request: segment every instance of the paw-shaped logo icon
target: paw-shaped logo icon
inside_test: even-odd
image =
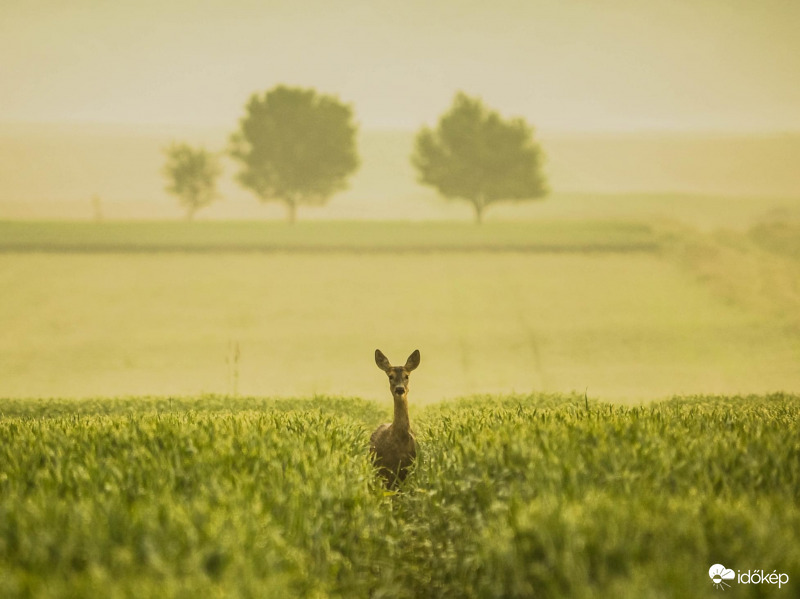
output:
[[[731,580],[735,578],[734,570],[725,568],[722,564],[713,564],[709,570],[709,576],[715,588],[725,590],[725,587],[729,587],[731,586],[724,581]]]

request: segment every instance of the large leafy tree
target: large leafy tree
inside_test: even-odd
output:
[[[247,103],[245,116],[240,120],[239,130],[231,136],[231,154],[243,166],[237,177],[240,183],[254,192],[262,202],[279,201],[286,204],[289,222],[295,222],[298,205],[322,205],[336,192],[346,188],[348,178],[359,166],[352,109],[333,96],[317,94],[316,90],[278,86],[262,95],[254,94]]]
[[[183,143],[175,143],[166,149],[167,161],[164,167],[163,172],[168,182],[166,190],[176,196],[186,211],[186,219],[190,221],[198,210],[210,204],[218,198],[216,187],[216,180],[221,173],[221,169],[216,156],[202,148],[195,148]]]
[[[476,222],[482,222],[484,211],[489,205],[497,202],[530,200],[546,196],[548,189],[541,168],[543,157],[542,150],[534,140],[532,127],[520,118],[505,120],[496,112],[487,108],[482,101],[459,92],[449,110],[442,115],[436,128],[423,127],[416,136],[414,152],[411,159],[418,172],[420,182],[435,187],[445,198],[457,198],[469,201],[474,206]]]

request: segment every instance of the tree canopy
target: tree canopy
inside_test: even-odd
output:
[[[181,204],[186,210],[186,219],[190,221],[198,210],[212,203],[218,196],[216,189],[216,181],[222,170],[215,155],[201,148],[196,149],[184,143],[174,143],[166,149],[167,161],[162,171],[169,182],[165,189],[176,196]]]
[[[546,196],[548,189],[541,168],[544,153],[533,138],[533,129],[521,117],[504,121],[498,113],[487,108],[481,100],[459,92],[449,110],[442,115],[436,128],[423,127],[417,135],[411,161],[418,171],[420,183],[435,187],[445,198],[461,198],[473,204],[477,223],[481,222],[485,208],[495,202],[530,200]]]
[[[231,137],[231,155],[241,163],[242,168],[237,177],[240,183],[254,192],[262,202],[279,201],[286,204],[289,222],[295,222],[297,205],[323,205],[336,192],[346,188],[348,178],[359,166],[355,137],[356,131],[351,107],[340,102],[336,97],[318,94],[315,90],[278,86],[262,95],[254,94],[248,101],[237,132]]]

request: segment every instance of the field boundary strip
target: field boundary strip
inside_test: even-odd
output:
[[[105,222],[99,223],[22,222],[0,222],[0,253],[194,253],[396,253],[470,252],[474,253],[525,252],[560,253],[633,252],[652,252],[660,249],[664,241],[660,232],[649,224],[621,222],[546,222],[526,223],[498,222],[479,227],[462,223],[417,223],[311,222],[289,226],[282,223],[243,222],[239,223]]]
[[[321,253],[409,253],[413,254],[442,253],[628,253],[649,253],[658,251],[662,245],[656,242],[635,243],[539,244],[434,245],[349,245],[345,244],[317,245],[221,244],[87,244],[69,243],[38,244],[14,243],[7,244],[0,242],[0,253],[49,253],[82,254],[134,253],[138,254],[163,253],[298,253],[306,254]]]

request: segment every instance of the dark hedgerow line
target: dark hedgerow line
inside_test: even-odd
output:
[[[0,252],[121,253],[208,252],[393,252],[628,252],[652,252],[661,247],[664,238],[650,226],[643,223],[615,222],[507,222],[489,223],[479,228],[463,223],[441,222],[306,222],[290,227],[281,223],[259,222],[199,222],[195,223],[151,222],[24,222],[0,221]]]

